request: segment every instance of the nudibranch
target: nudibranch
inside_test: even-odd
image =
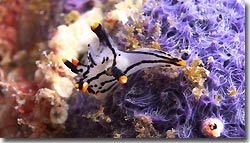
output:
[[[118,83],[122,84],[126,84],[128,81],[128,76],[137,71],[144,68],[159,66],[170,67],[177,66],[175,67],[185,66],[186,62],[185,61],[172,56],[167,52],[154,49],[144,48],[140,48],[136,50],[126,52],[118,50],[117,46],[99,23],[94,23],[91,27],[91,29],[97,36],[99,40],[99,46],[95,47],[88,45],[88,60],[85,65],[81,63],[77,60],[73,58],[71,62],[66,59],[62,59],[65,65],[73,72],[77,74],[75,87],[83,92],[87,92],[95,95],[98,97],[101,95],[106,94],[117,86]]]

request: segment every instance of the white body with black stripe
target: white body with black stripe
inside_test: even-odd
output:
[[[100,43],[98,47],[93,47],[89,44],[88,59],[86,65],[80,64],[75,67],[66,65],[74,72],[78,74],[77,79],[80,86],[77,88],[81,89],[83,83],[87,82],[88,84],[87,91],[91,94],[95,94],[97,98],[102,98],[115,88],[119,84],[118,80],[119,76],[123,75],[128,76],[136,72],[137,71],[145,68],[159,66],[176,67],[185,66],[185,61],[179,59],[171,56],[169,53],[162,51],[154,49],[145,48],[141,48],[137,50],[127,52],[119,51],[116,47],[111,38],[109,37],[100,24],[96,24],[98,25],[92,29],[99,39]]]

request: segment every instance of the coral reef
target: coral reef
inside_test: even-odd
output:
[[[0,137],[9,138],[53,138],[60,137],[77,138],[81,137],[130,138],[246,138],[245,95],[245,0],[188,0],[127,0],[123,1],[115,0],[100,1],[96,0],[57,0],[53,1],[29,0],[1,0],[0,6]],[[185,62],[185,66],[178,68],[172,66],[140,67],[133,73],[126,75],[127,80],[121,79],[122,84],[111,90],[107,91],[106,95],[101,98],[97,98],[87,92],[83,93],[75,89],[75,83],[79,82],[79,76],[65,66],[66,59],[73,59],[71,64],[88,63],[89,52],[94,54],[94,60],[102,60],[103,55],[97,55],[96,51],[107,48],[108,44],[103,43],[107,37],[89,28],[95,22],[101,23],[115,46],[116,50],[123,54],[135,51],[141,51],[146,48],[156,52],[167,53]],[[92,68],[91,74],[95,74],[104,67],[96,69]],[[141,60],[133,57],[131,63]],[[108,75],[116,77],[115,71]],[[123,68],[119,67],[111,69],[116,71]],[[105,53],[111,58],[112,54]]]

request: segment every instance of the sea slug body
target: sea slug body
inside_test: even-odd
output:
[[[185,61],[174,57],[168,53],[159,50],[146,48],[140,48],[136,50],[125,52],[118,50],[115,44],[106,32],[99,23],[95,23],[91,26],[91,30],[96,34],[99,39],[100,43],[98,47],[94,47],[89,44],[88,55],[88,62],[86,65],[81,63],[77,60],[73,59],[71,62],[65,59],[63,59],[64,64],[73,72],[77,74],[77,78],[78,82],[74,86],[84,92],[88,91],[91,94],[98,96],[102,95],[107,93],[117,86],[118,80],[120,84],[126,84],[128,81],[128,76],[136,72],[141,69],[158,66],[171,67],[179,67],[187,65]]]

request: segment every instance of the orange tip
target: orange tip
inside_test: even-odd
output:
[[[124,75],[123,75],[119,77],[119,82],[120,84],[124,84],[127,83],[128,79],[128,77]]]
[[[74,86],[77,90],[79,88],[79,84],[75,83],[77,84],[74,84]]]
[[[62,60],[64,63],[68,60],[66,58],[62,58]]]
[[[88,82],[84,82],[81,90],[82,92],[86,92],[88,88]]]
[[[76,66],[78,65],[79,61],[76,59],[72,59],[72,64]]]
[[[185,66],[186,64],[187,63],[183,60],[181,60],[175,63],[181,66]]]
[[[91,25],[91,29],[94,30],[99,26],[99,23],[95,22],[93,23],[95,24]]]

